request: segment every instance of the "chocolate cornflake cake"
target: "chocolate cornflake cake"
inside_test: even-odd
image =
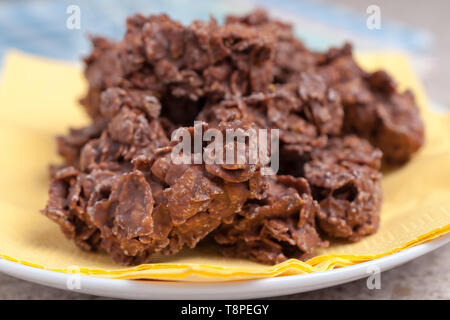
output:
[[[193,248],[206,237],[214,239],[226,256],[244,258],[271,264],[291,258],[305,259],[314,255],[314,249],[328,245],[333,238],[356,241],[377,231],[382,198],[380,165],[382,161],[393,166],[405,163],[424,143],[424,127],[411,91],[399,92],[394,81],[385,71],[367,73],[354,61],[350,44],[323,52],[311,52],[295,37],[289,24],[269,19],[265,11],[258,9],[243,17],[229,16],[221,26],[212,18],[207,22],[195,21],[186,27],[163,14],[148,17],[138,14],[127,19],[127,31],[122,40],[116,43],[100,37],[92,38],[93,51],[85,60],[88,90],[81,102],[92,121],[89,126],[70,130],[69,135],[57,137],[58,150],[64,161],[63,165],[52,167],[48,203],[42,213],[60,225],[64,234],[84,250],[106,250],[118,264],[131,265],[147,262],[154,253],[175,254],[185,247]],[[172,156],[176,143],[171,137],[181,127],[191,136],[195,136],[195,120],[204,130],[211,128],[224,134],[229,130],[269,129],[279,131],[279,167],[276,175],[262,174],[269,165],[258,157],[255,162],[227,164],[195,162],[174,163]],[[207,149],[203,143],[191,156],[195,157]],[[231,147],[230,143],[223,145],[223,152]]]

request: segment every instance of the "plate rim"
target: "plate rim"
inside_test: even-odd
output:
[[[104,297],[130,299],[249,299],[273,297],[305,292],[334,286],[370,276],[369,268],[376,266],[383,272],[400,265],[441,247],[450,242],[450,233],[438,238],[400,251],[380,258],[337,269],[306,274],[275,277],[271,278],[224,282],[171,282],[147,280],[128,280],[104,278],[84,275],[79,275],[81,289],[68,290],[67,283],[72,275],[66,273],[41,269],[6,260],[0,258],[0,271],[6,274],[16,278],[46,286],[76,292]]]

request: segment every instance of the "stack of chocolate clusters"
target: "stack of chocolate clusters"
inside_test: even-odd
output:
[[[67,136],[58,137],[58,149],[66,164],[52,170],[48,204],[42,212],[61,226],[64,234],[85,250],[105,250],[119,263],[129,265],[147,262],[154,253],[175,254],[185,247],[193,248],[206,237],[214,239],[226,256],[246,258],[265,263],[277,263],[290,258],[305,259],[312,256],[315,248],[329,245],[327,239],[339,238],[356,241],[377,231],[382,199],[380,161],[401,166],[424,142],[423,124],[411,91],[399,93],[394,82],[386,72],[366,73],[353,60],[351,45],[331,49],[324,53],[311,52],[294,36],[290,25],[269,19],[265,11],[257,10],[244,17],[229,16],[223,26],[213,19],[184,26],[165,15],[148,16],[136,15],[127,19],[127,32],[121,42],[111,42],[103,38],[93,38],[93,52],[85,60],[89,90],[81,102],[92,119],[91,126],[71,130]],[[175,129],[182,127],[193,133],[194,120],[202,121],[203,126],[224,131],[238,128],[279,129],[279,172],[275,175],[262,175],[262,164],[175,164],[170,157],[174,145],[170,138]]]

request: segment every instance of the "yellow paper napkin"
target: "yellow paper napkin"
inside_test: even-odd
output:
[[[0,87],[0,256],[5,259],[39,268],[71,273],[76,267],[82,274],[113,278],[134,279],[138,278],[192,281],[227,281],[316,272],[350,265],[381,257],[440,236],[450,231],[450,116],[432,112],[428,107],[424,91],[409,65],[406,57],[400,54],[386,53],[358,54],[357,59],[368,70],[383,68],[390,71],[403,88],[411,88],[415,93],[426,124],[426,144],[406,166],[386,174],[382,182],[385,196],[381,217],[381,225],[379,231],[357,243],[335,242],[328,248],[318,250],[318,256],[305,262],[292,259],[272,267],[240,259],[223,258],[214,246],[203,245],[193,250],[185,250],[174,256],[155,255],[149,264],[126,268],[116,264],[105,253],[89,253],[81,250],[63,236],[58,226],[37,212],[46,204],[48,183],[48,165],[57,161],[53,136],[66,132],[68,127],[86,124],[88,120],[76,102],[86,89],[80,68],[75,65],[36,57],[17,52],[10,52],[6,55]]]

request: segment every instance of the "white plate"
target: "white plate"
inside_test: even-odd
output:
[[[304,292],[333,286],[370,276],[370,270],[374,270],[374,266],[378,267],[380,271],[385,271],[402,264],[438,248],[450,242],[450,234],[433,241],[416,246],[382,258],[363,263],[334,270],[301,275],[279,277],[266,279],[223,283],[186,283],[151,281],[140,281],[109,279],[87,276],[80,276],[80,289],[75,289],[78,292],[108,297],[136,299],[245,299],[278,296]],[[56,288],[68,290],[67,285],[70,275],[63,273],[44,270],[0,259],[0,271],[17,278]]]

